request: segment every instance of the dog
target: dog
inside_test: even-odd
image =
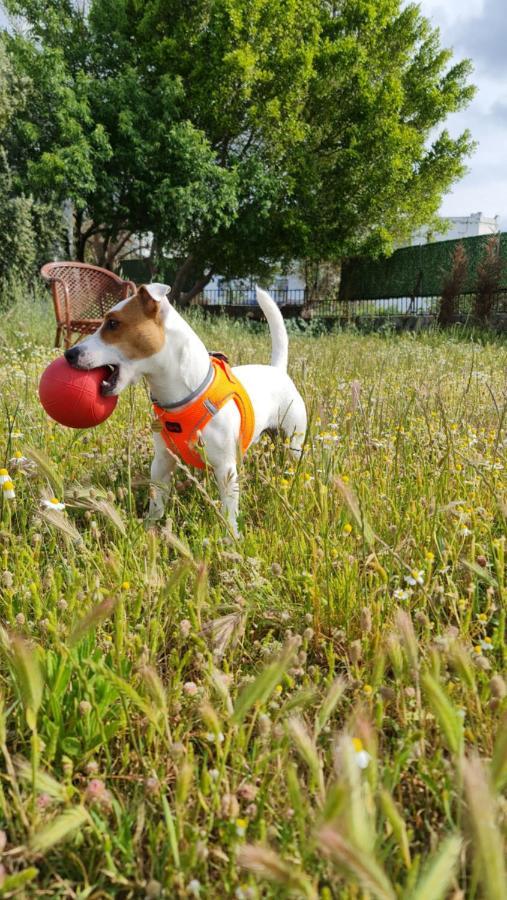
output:
[[[119,395],[126,387],[146,378],[153,398],[160,409],[176,409],[199,397],[210,371],[210,355],[201,340],[168,299],[169,285],[153,283],[140,286],[135,293],[112,308],[97,331],[66,351],[64,356],[73,367],[86,370],[104,366],[110,370],[100,386],[104,396]],[[280,429],[289,440],[290,451],[298,460],[302,454],[307,426],[307,416],[305,404],[294,383],[287,373],[288,353],[288,335],[280,310],[267,292],[257,287],[257,300],[268,322],[272,346],[271,365],[242,365],[229,370],[246,391],[253,411],[250,445],[255,444],[265,430]],[[234,536],[238,537],[239,486],[238,481],[238,449],[241,444],[242,417],[237,403],[229,401],[218,409],[198,435],[206,462],[212,467],[218,486],[223,514]],[[156,521],[164,515],[165,484],[169,484],[178,460],[169,449],[163,434],[154,432],[155,453],[151,468],[152,494],[147,521]]]

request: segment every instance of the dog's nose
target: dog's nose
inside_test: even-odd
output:
[[[66,350],[64,355],[67,361],[71,365],[76,365],[80,354],[80,349],[75,346]]]

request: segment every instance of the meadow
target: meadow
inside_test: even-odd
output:
[[[212,477],[179,468],[161,527],[147,529],[143,522],[150,490],[151,414],[144,386],[126,391],[111,419],[93,431],[73,432],[50,422],[37,401],[37,378],[56,352],[51,350],[52,324],[45,307],[24,304],[4,314],[0,350],[2,504],[0,588],[0,896],[87,898],[370,898],[416,900],[507,897],[504,845],[507,826],[507,690],[505,676],[507,466],[507,345],[491,336],[430,332],[416,336],[291,333],[290,370],[308,405],[311,421],[305,455],[297,467],[283,444],[268,435],[249,452],[241,471],[242,540],[226,541]],[[210,349],[223,349],[235,363],[269,361],[268,331],[194,315],[193,323]]]

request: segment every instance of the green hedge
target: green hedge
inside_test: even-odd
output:
[[[475,288],[477,266],[484,257],[487,242],[492,235],[482,235],[475,237],[445,241],[404,248],[396,251],[388,258],[378,260],[360,259],[353,259],[343,263],[340,290],[340,299],[345,300],[388,298],[415,296],[419,297],[440,295],[443,282],[451,267],[454,250],[458,243],[463,243],[469,260],[467,282],[463,292],[473,292]],[[502,288],[507,289],[507,233],[501,233],[500,238],[500,253],[506,264],[504,270]]]

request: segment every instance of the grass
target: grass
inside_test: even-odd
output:
[[[225,543],[212,479],[179,470],[163,527],[148,532],[142,524],[149,493],[150,409],[143,386],[124,393],[112,418],[93,432],[71,432],[50,422],[37,402],[37,377],[51,358],[51,323],[45,312],[33,304],[5,315],[0,350],[2,416],[1,455],[17,496],[1,500],[0,783],[0,895],[68,897],[335,898],[505,898],[507,711],[505,672],[506,369],[507,347],[499,340],[430,333],[418,336],[291,335],[290,365],[311,414],[307,451],[300,467],[267,435],[248,455],[242,473],[242,541]],[[195,318],[194,323],[209,347],[227,350],[235,363],[268,360],[268,336],[243,324]],[[55,496],[66,504],[64,510],[46,509],[41,501]]]

